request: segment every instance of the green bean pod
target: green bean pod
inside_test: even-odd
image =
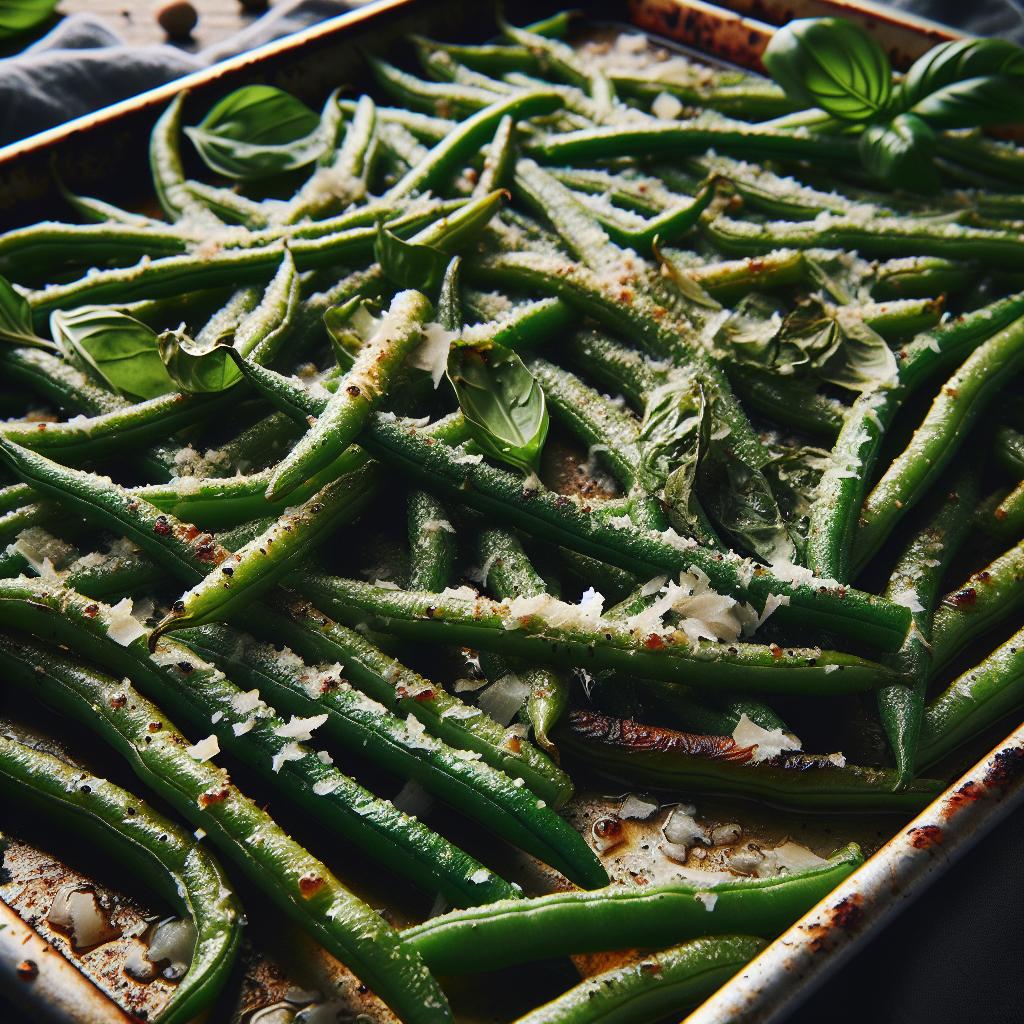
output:
[[[541,609],[515,613],[515,602],[496,602],[486,598],[451,597],[382,588],[357,581],[309,573],[292,581],[302,594],[329,613],[346,622],[379,621],[392,634],[439,644],[456,644],[573,668],[616,669],[698,687],[766,693],[834,694],[878,687],[892,678],[882,666],[851,655],[814,648],[782,648],[743,643],[692,642],[680,631],[650,634],[607,619],[592,626],[550,624]],[[557,619],[571,608],[552,599],[549,614]]]
[[[1024,630],[1019,630],[995,651],[955,680],[926,705],[921,732],[917,766],[919,770],[926,768],[954,750],[960,745],[1012,712],[1018,712],[1024,701]]]
[[[589,977],[560,996],[518,1019],[516,1024],[652,1024],[699,1004],[759,953],[768,944],[761,938],[736,935],[695,939],[678,946],[634,960],[626,964]]]
[[[447,587],[453,573],[455,553],[455,530],[444,507],[430,493],[420,490],[413,490],[407,498],[407,524],[410,555],[409,587],[438,593]]]
[[[422,340],[424,323],[432,311],[431,302],[418,291],[398,292],[375,334],[357,352],[353,366],[345,373],[317,421],[275,469],[267,488],[267,498],[272,501],[282,498],[337,459],[360,431],[372,411],[386,395],[392,379],[411,351]]]
[[[154,887],[164,897],[193,920],[197,935],[188,970],[155,1020],[159,1024],[186,1024],[209,1007],[228,981],[241,946],[243,916],[218,862],[178,825],[147,806],[143,801],[108,781],[78,769],[60,759],[4,736],[0,738],[0,790],[6,790],[7,800],[28,802],[52,820],[64,822],[74,834],[92,841]]]
[[[382,706],[321,668],[310,667],[269,645],[256,644],[223,627],[209,626],[184,632],[183,642],[246,686],[258,688],[279,707],[296,716],[328,714],[323,733],[348,749],[356,750],[402,779],[412,780],[502,838],[539,858],[579,885],[589,887],[607,884],[607,875],[579,834],[522,783],[428,736],[419,729],[385,710]],[[508,884],[493,875],[471,895],[474,901],[487,902],[516,895]],[[270,612],[264,612],[262,622],[268,623]]]
[[[189,754],[189,742],[156,706],[138,694],[127,681],[104,675],[32,642],[4,637],[0,641],[0,660],[7,669],[7,679],[94,730],[126,760],[139,778],[187,820],[208,833],[211,840],[276,906],[367,983],[402,1019],[417,1024],[438,1024],[452,1019],[442,990],[418,957],[403,947],[395,931],[372,909],[346,889],[328,868],[289,837],[266,812],[231,784],[226,771]],[[9,583],[0,584],[0,603],[5,624],[59,632],[61,598],[52,605],[34,603],[46,591]]]
[[[975,639],[997,624],[1015,618],[1024,602],[1024,541],[1021,541],[980,570],[974,573],[956,589],[945,596],[936,612],[932,626],[932,671],[937,671],[949,663]]]
[[[265,614],[261,605],[250,606],[245,623],[259,635],[278,644],[284,642],[310,662],[341,661],[352,684],[396,714],[415,717],[431,734],[449,745],[477,754],[484,762],[514,778],[522,776],[530,790],[555,807],[560,807],[573,795],[573,782],[543,753],[528,742],[519,739],[488,716],[424,678],[372,644],[361,633],[332,621],[326,615],[297,600],[274,603],[271,609],[278,614]]]
[[[710,873],[706,883],[700,880],[701,871],[679,882],[656,886],[619,885],[586,893],[560,893],[442,915],[403,933],[403,943],[418,952],[432,968],[444,974],[475,972],[567,954],[663,946],[704,935],[735,933],[738,929],[772,939],[864,862],[858,846],[850,844],[816,867],[778,877],[721,881],[721,877]]]

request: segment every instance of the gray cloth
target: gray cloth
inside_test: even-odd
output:
[[[16,57],[0,60],[0,144],[10,142],[167,82],[359,6],[360,0],[294,0],[277,4],[270,12],[228,39],[193,54],[170,45],[127,47],[108,23],[86,14],[73,15],[61,21],[51,32]]]
[[[89,15],[74,15],[63,20],[49,34],[17,56],[0,61],[0,144],[7,143],[167,82],[360,5],[365,0],[280,0],[267,14],[227,40],[193,54],[169,45],[127,47],[107,24]],[[1024,0],[890,0],[893,6],[954,25],[964,31],[998,36],[1024,43]]]

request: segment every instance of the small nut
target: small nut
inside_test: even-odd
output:
[[[198,15],[194,6],[187,0],[171,0],[162,4],[156,10],[156,18],[157,22],[169,38],[176,40],[187,40],[198,23]]]

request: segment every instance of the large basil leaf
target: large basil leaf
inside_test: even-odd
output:
[[[57,6],[58,0],[0,0],[0,39],[16,35],[33,28],[47,19]]]
[[[232,347],[232,333],[228,332],[204,344],[199,344],[181,328],[165,331],[159,335],[157,341],[159,355],[169,376],[179,390],[191,393],[213,393],[223,391],[240,381],[242,374],[229,352]]]
[[[803,105],[819,107],[834,117],[855,122],[868,121],[881,115],[887,108],[892,92],[892,73],[888,58],[876,41],[854,23],[835,18],[796,19],[776,31],[762,58],[764,65],[790,98]]]
[[[217,173],[239,180],[250,180],[279,174],[305,166],[316,160],[324,150],[327,143],[325,131],[321,129],[321,118],[300,101],[286,92],[270,86],[253,85],[238,89],[217,103],[198,126],[184,128],[205,164]]]
[[[31,308],[27,300],[17,292],[7,279],[0,274],[0,341],[17,345],[53,349],[55,345],[47,340],[39,337],[34,331]]]
[[[160,356],[156,334],[146,325],[126,314],[105,307],[85,306],[70,312],[60,311],[52,313],[50,321],[53,337],[71,358],[86,364],[114,389],[129,396],[142,399],[152,398],[176,390]]]
[[[449,263],[449,256],[441,250],[431,246],[404,241],[381,224],[374,245],[375,257],[386,277],[399,288],[433,292],[442,280]]]
[[[935,146],[935,136],[928,124],[915,114],[901,114],[888,124],[868,125],[859,140],[859,151],[863,165],[878,180],[891,187],[923,192],[936,190],[941,182],[931,161]]]
[[[472,346],[453,346],[449,353],[447,371],[473,438],[485,452],[510,465],[528,472],[536,469],[547,433],[549,421],[544,392],[517,354],[503,347],[495,345],[487,348]]]
[[[1019,120],[1022,114],[1021,86],[1024,82],[1024,49],[1004,40],[992,39],[966,39],[940,44],[918,59],[908,72],[898,92],[899,106],[924,118],[937,128],[969,127]]]

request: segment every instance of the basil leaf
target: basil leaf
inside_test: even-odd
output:
[[[901,114],[888,125],[880,124],[867,126],[858,143],[862,164],[878,180],[891,187],[923,192],[935,191],[940,185],[939,177],[931,161],[935,146],[935,136],[928,124],[915,114]]]
[[[772,456],[763,471],[789,530],[802,564],[805,560],[810,514],[822,474],[829,464],[829,451],[814,447],[786,446],[768,443],[767,447]]]
[[[232,332],[224,333],[206,344],[199,344],[187,334],[183,326],[175,330],[164,331],[157,338],[158,352],[168,375],[178,390],[190,393],[214,393],[223,391],[237,383],[243,375],[228,351],[232,348]]]
[[[52,334],[68,355],[87,365],[114,389],[133,398],[148,399],[174,391],[175,385],[164,366],[158,350],[157,335],[146,325],[126,314],[105,307],[87,306],[71,311],[59,311],[52,313],[50,321]]]
[[[928,97],[951,85],[984,76],[999,75],[1024,76],[1024,49],[1007,41],[996,39],[963,39],[938,45],[919,58],[908,71],[898,91],[899,104],[902,109],[911,110]]]
[[[57,348],[53,343],[38,336],[34,331],[31,308],[27,300],[11,284],[6,278],[0,275],[0,341],[16,345],[52,349]]]
[[[650,394],[640,432],[640,482],[651,491],[661,490],[670,523],[677,531],[701,540],[707,536],[705,517],[735,545],[768,561],[792,558],[796,551],[765,475],[755,466],[748,464],[732,446],[727,418],[719,412],[719,403],[713,384],[693,375],[675,373],[670,380]]]
[[[374,248],[375,257],[386,277],[399,288],[431,292],[435,290],[441,281],[449,262],[449,256],[439,249],[426,245],[406,242],[381,225],[378,230]]]
[[[327,142],[325,132],[321,130],[321,118],[295,97],[272,86],[254,85],[236,90],[215,105],[198,126],[184,128],[204,163],[215,172],[239,180],[250,180],[279,174],[305,166],[316,160],[325,149]]]
[[[926,120],[932,126],[945,129],[979,127],[987,125],[1016,123],[1024,120],[1024,78],[1007,75],[993,75],[970,78],[945,86],[921,100],[911,109],[911,114]]]
[[[812,372],[818,379],[855,391],[864,391],[895,382],[897,366],[894,354],[882,337],[852,311],[830,310],[817,300],[808,300],[786,317],[779,334],[779,361],[793,372],[799,369]]]
[[[847,121],[862,122],[878,117],[888,106],[892,92],[892,73],[888,58],[877,42],[858,26],[850,22],[834,18],[795,19],[776,31],[762,58],[764,65],[790,98],[805,106],[817,106],[833,116]]]
[[[517,354],[501,346],[495,345],[487,348],[472,346],[452,346],[448,357],[447,372],[474,440],[488,454],[512,466],[529,472],[536,469],[548,431],[549,421],[544,392]]]
[[[662,246],[660,237],[656,237],[652,244],[652,250],[663,271],[672,281],[683,296],[697,305],[716,310],[721,309],[721,304],[689,275],[683,258],[684,254],[677,250]]]
[[[57,6],[58,0],[0,0],[0,39],[16,35],[33,28],[47,19]]]
[[[769,368],[778,368],[778,351],[777,338],[782,322],[779,305],[768,297],[757,293],[750,293],[741,299],[730,316],[722,324],[714,336],[713,344],[722,354],[724,358]]]

